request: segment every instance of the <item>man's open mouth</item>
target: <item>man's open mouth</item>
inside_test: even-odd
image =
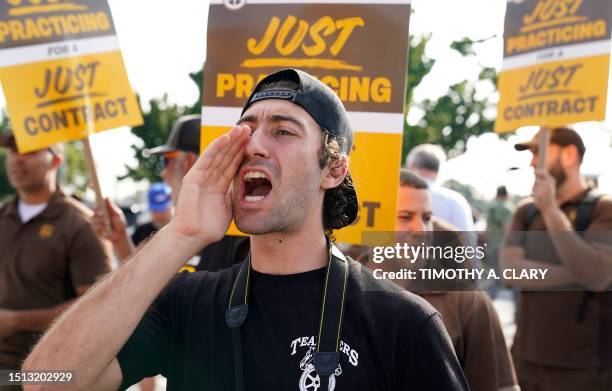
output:
[[[270,193],[272,189],[272,185],[269,179],[266,174],[260,171],[250,171],[245,173],[243,178],[244,184],[244,200],[247,202],[257,202],[262,200]]]

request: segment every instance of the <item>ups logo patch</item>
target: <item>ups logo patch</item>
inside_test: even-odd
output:
[[[39,237],[42,239],[47,239],[53,235],[54,231],[54,227],[50,224],[42,224],[39,230]]]

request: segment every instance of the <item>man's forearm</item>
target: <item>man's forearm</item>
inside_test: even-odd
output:
[[[543,210],[542,213],[549,235],[561,262],[566,266],[569,271],[579,283],[592,290],[601,290],[606,288],[612,281],[612,249],[600,248],[588,242],[577,234],[573,229],[572,224],[562,211],[558,207],[554,206],[553,207]]]
[[[155,238],[136,253],[131,260],[89,291],[64,313],[42,338],[25,362],[24,369],[35,370],[52,369],[69,369],[74,371],[78,377],[81,388],[93,383],[117,354],[136,327],[149,306],[174,275],[186,259],[198,250],[200,244],[192,239],[182,238],[174,232],[171,226],[167,226],[158,233]]]
[[[36,332],[45,330],[53,320],[59,316],[73,301],[70,301],[57,306],[45,309],[25,310],[16,311],[16,328],[20,330],[34,331]]]
[[[518,288],[535,290],[557,288],[576,283],[576,281],[568,270],[563,265],[555,265],[533,260],[526,259],[522,248],[515,246],[503,247],[500,253],[500,263],[502,268],[507,269],[515,269],[519,274],[521,270],[538,269],[547,269],[544,279],[505,279],[504,282],[508,285]]]

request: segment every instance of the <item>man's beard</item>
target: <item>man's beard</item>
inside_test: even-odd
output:
[[[559,189],[566,180],[567,176],[561,164],[560,158],[559,156],[553,165],[549,170],[549,174],[556,180],[556,188]]]
[[[399,243],[405,243],[411,246],[431,245],[433,240],[433,232],[429,231],[416,232],[402,231],[396,231],[396,241]]]
[[[318,186],[320,177],[315,171],[290,184],[286,185],[284,190],[272,189],[276,196],[281,198],[279,202],[275,203],[268,211],[265,216],[257,217],[248,216],[249,211],[242,211],[246,216],[235,215],[237,199],[232,198],[232,206],[234,213],[236,227],[242,232],[253,235],[260,235],[279,232],[284,232],[289,233],[297,231],[312,212],[313,204],[317,198]]]

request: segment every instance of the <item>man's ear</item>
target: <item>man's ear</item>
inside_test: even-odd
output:
[[[346,176],[348,172],[348,167],[349,163],[347,155],[340,155],[342,156],[338,159],[331,160],[325,168],[323,174],[321,183],[321,187],[326,190],[334,188],[340,185]]]
[[[185,158],[181,161],[183,172],[185,174],[192,168],[196,161],[198,157],[196,154],[190,152],[185,154]]]
[[[561,162],[562,166],[567,167],[573,166],[575,165],[579,165],[580,163],[579,153],[577,147],[573,145],[568,145],[561,150]]]
[[[51,164],[52,168],[55,169],[59,167],[64,161],[64,157],[63,154],[57,152],[52,155],[52,159]]]

